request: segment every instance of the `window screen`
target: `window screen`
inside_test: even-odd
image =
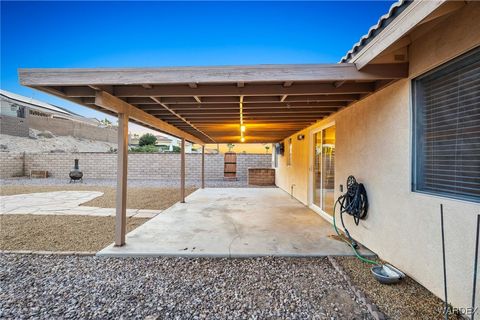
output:
[[[414,118],[414,169],[413,190],[480,202],[480,47],[469,52],[434,70],[413,80]]]

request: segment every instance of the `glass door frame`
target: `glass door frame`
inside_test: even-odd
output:
[[[311,130],[310,132],[309,153],[308,151],[309,161],[309,178],[308,205],[311,209],[317,213],[323,218],[329,222],[333,224],[333,217],[329,214],[322,210],[320,206],[316,205],[314,202],[315,182],[314,177],[315,171],[314,173],[315,143],[315,134],[320,133],[324,130],[336,125],[334,121],[328,123],[324,125]],[[319,164],[321,169],[323,167],[322,163]],[[322,137],[322,145],[323,143],[323,135]],[[336,132],[335,134],[335,141],[336,139]],[[319,199],[322,199],[321,195]]]

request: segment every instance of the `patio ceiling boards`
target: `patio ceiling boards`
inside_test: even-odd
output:
[[[408,76],[408,63],[370,64],[359,71],[354,63],[335,64],[285,65],[232,66],[220,67],[181,67],[118,69],[18,69],[21,84],[58,96],[91,108],[114,115],[127,112],[131,121],[197,143],[240,143],[240,109],[246,127],[245,142],[267,143],[279,141],[396,80]]]

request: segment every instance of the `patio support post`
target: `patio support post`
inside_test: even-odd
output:
[[[125,244],[126,222],[126,200],[127,194],[128,150],[128,123],[129,117],[128,113],[118,113],[118,139],[117,162],[117,180],[116,201],[115,236],[115,246],[122,246]]]
[[[181,140],[181,191],[180,189],[181,197],[181,203],[185,203],[185,140],[183,137]]]
[[[206,146],[202,145],[202,152],[201,167],[202,165],[201,172],[201,188],[204,189],[205,187],[205,147]]]

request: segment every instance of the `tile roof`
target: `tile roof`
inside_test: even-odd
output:
[[[359,41],[353,45],[352,49],[350,49],[347,53],[340,61],[340,63],[344,63],[351,62],[351,59],[367,44],[378,34],[406,8],[410,4],[414,1],[411,0],[399,0],[392,4],[388,12],[380,17],[377,23],[371,27],[367,33],[361,37]]]

